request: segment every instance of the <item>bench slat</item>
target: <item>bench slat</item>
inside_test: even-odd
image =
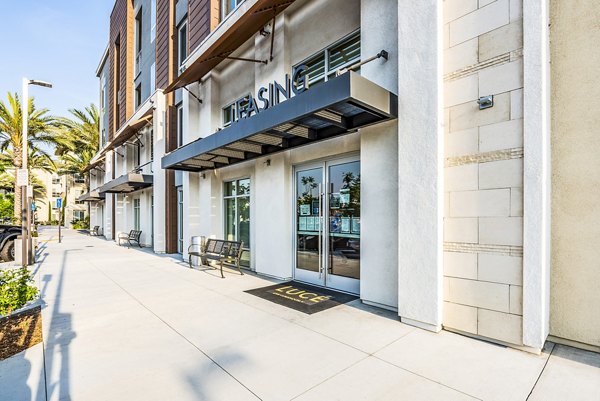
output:
[[[188,248],[189,262],[190,268],[192,267],[191,262],[191,256],[200,256],[203,265],[205,259],[215,260],[220,261],[221,275],[224,279],[223,270],[223,264],[225,264],[237,267],[239,272],[243,275],[240,266],[240,262],[243,251],[243,242],[231,241],[226,240],[208,239],[204,247],[204,251],[196,252],[190,252],[190,248]]]

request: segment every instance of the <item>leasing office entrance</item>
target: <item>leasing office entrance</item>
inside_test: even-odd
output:
[[[295,170],[295,279],[301,281],[358,294],[360,274],[360,161],[355,157],[299,166]]]
[[[361,128],[397,118],[397,96],[356,73],[349,71],[266,109],[247,115],[226,127],[212,134],[189,143],[165,155],[161,160],[162,168],[202,173],[214,171],[224,167],[255,159],[263,166],[270,166],[269,155],[352,133]],[[307,199],[286,217],[286,226],[293,219],[297,220],[291,230],[292,242],[286,242],[286,247],[296,242],[296,247],[280,262],[294,264],[299,258],[300,264],[292,269],[295,279],[355,293],[359,293],[360,257],[360,203],[360,163],[357,157],[347,160],[330,160],[325,163],[299,166],[292,176],[307,170],[305,181],[316,185],[309,185]],[[264,264],[256,264],[256,272],[269,271]],[[290,271],[286,269],[286,273],[278,272],[276,277],[288,277]],[[215,235],[210,230],[199,235]],[[303,177],[299,176],[298,182],[302,183]],[[321,183],[321,193],[317,190]],[[299,190],[301,196],[305,189]],[[255,253],[256,258],[263,257]]]

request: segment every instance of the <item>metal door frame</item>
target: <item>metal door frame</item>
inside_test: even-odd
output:
[[[329,157],[318,160],[300,164],[293,166],[293,190],[294,194],[292,198],[293,204],[292,210],[293,228],[292,264],[293,268],[293,279],[311,284],[355,294],[359,294],[360,288],[360,279],[353,279],[348,277],[338,276],[329,273],[329,168],[332,166],[355,162],[360,162],[360,154],[354,153],[333,157]],[[300,269],[297,269],[297,246],[298,242],[297,233],[298,229],[297,224],[297,174],[298,172],[317,168],[322,168],[322,178],[323,182],[319,194],[321,198],[320,207],[320,212],[322,221],[320,262],[320,272],[301,271],[301,277],[297,277]],[[316,279],[311,279],[311,275],[319,277]]]

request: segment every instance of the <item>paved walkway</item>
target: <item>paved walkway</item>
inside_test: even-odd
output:
[[[247,294],[243,290],[268,285],[270,281],[249,274],[241,276],[230,273],[222,280],[217,271],[189,269],[174,259],[135,249],[122,248],[100,238],[89,237],[67,230],[62,244],[58,244],[55,231],[45,230],[41,236],[48,241],[36,270],[45,306],[43,313],[44,343],[0,363],[0,401],[39,400],[219,400],[234,401],[257,400],[364,400],[368,401],[391,400],[600,400],[600,355],[552,344],[539,356],[478,341],[447,332],[434,334],[399,323],[395,314],[364,306],[358,301],[312,315],[306,315]]]

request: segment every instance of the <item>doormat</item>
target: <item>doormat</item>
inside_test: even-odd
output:
[[[293,281],[283,283],[249,290],[245,292],[310,315],[357,299],[359,297],[351,295],[309,285]]]

